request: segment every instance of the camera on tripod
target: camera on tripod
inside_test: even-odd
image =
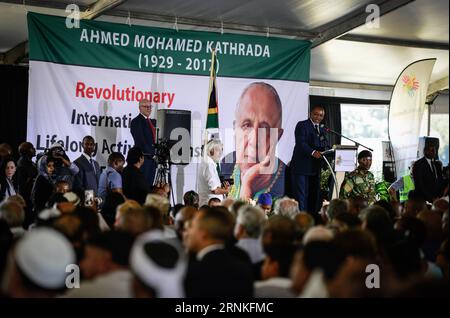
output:
[[[157,164],[161,164],[163,165],[171,163],[170,158],[170,153],[171,147],[177,142],[172,140],[168,140],[164,138],[159,138],[156,144],[155,145],[155,151],[154,160],[155,160]]]

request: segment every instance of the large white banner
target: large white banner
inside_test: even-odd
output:
[[[204,32],[176,32],[172,30],[123,25],[92,21],[82,21],[79,29],[64,29],[64,18],[32,14],[28,15],[30,39],[30,70],[27,138],[35,144],[38,151],[43,151],[56,141],[61,142],[71,161],[81,155],[81,139],[87,135],[93,136],[97,145],[96,158],[103,167],[110,153],[117,150],[125,155],[134,144],[130,131],[130,122],[138,113],[138,101],[143,98],[149,99],[156,109],[174,109],[192,111],[191,136],[193,155],[190,165],[172,167],[172,181],[177,202],[181,202],[182,194],[189,190],[196,190],[197,168],[200,158],[208,106],[209,70],[211,48],[216,49],[218,62],[217,87],[220,135],[224,145],[224,156],[236,151],[235,121],[237,113],[236,106],[243,91],[250,83],[263,82],[272,86],[280,98],[282,108],[263,113],[262,105],[254,104],[250,118],[275,117],[280,113],[283,132],[276,145],[275,154],[280,160],[278,172],[284,173],[284,168],[291,158],[294,144],[294,129],[297,122],[307,118],[308,109],[309,69],[309,42],[282,39],[236,35],[221,35]],[[277,194],[281,195],[284,174],[277,176]],[[262,119],[260,128],[274,128]]]
[[[397,178],[398,178],[408,173],[408,168],[411,162],[417,159],[417,149],[419,141],[420,130],[425,109],[425,104],[429,81],[436,59],[428,59],[415,62],[409,65],[402,71],[397,80],[393,91],[389,111],[389,137],[392,145],[395,162]]]

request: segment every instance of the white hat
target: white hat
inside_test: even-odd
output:
[[[15,258],[17,265],[27,278],[37,285],[45,289],[59,289],[64,287],[67,275],[66,270],[67,265],[76,263],[75,253],[71,244],[62,234],[51,228],[35,228],[26,234],[18,243],[15,250]]]
[[[67,202],[69,202],[76,206],[77,205],[80,203],[80,199],[76,193],[72,192],[68,192],[64,193],[63,197],[69,201]]]
[[[50,147],[49,149],[58,148],[63,148],[62,144],[58,142],[54,142]]]
[[[187,262],[183,251],[179,245],[173,240],[164,238],[158,231],[150,231],[138,237],[132,248],[130,255],[130,266],[135,275],[144,283],[155,290],[158,298],[179,298],[184,297],[184,293],[183,282],[187,267]],[[172,264],[166,264],[169,266],[164,266],[158,263],[158,259],[153,258],[158,255],[152,255],[152,251],[165,257],[171,253],[175,252],[177,257],[167,263],[175,262]]]
[[[47,220],[61,216],[61,212],[56,208],[56,204],[53,208],[50,208],[42,210],[38,215],[38,218],[42,220]]]

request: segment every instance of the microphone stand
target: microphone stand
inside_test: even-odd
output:
[[[354,145],[356,146],[360,146],[367,149],[368,150],[372,152],[373,152],[373,149],[370,148],[350,138],[335,131],[327,127],[325,127],[325,131],[328,132],[330,132],[336,135],[346,139],[356,144]]]
[[[331,165],[326,157],[327,154],[332,153],[336,150],[332,149],[331,149],[326,151],[320,152],[322,156],[322,157],[327,164],[333,177],[334,181],[335,188],[336,192],[336,194],[339,198],[339,193],[338,184],[337,180],[336,175]],[[331,197],[332,199],[332,194]]]

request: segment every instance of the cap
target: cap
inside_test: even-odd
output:
[[[265,205],[271,205],[272,203],[272,197],[270,193],[261,193],[258,197],[258,201],[257,199],[258,204]]]
[[[174,240],[163,238],[162,233],[158,232],[150,231],[139,236],[134,244],[130,254],[130,266],[135,275],[145,284],[155,290],[158,298],[177,298],[184,297],[184,293],[183,282],[187,267],[187,262],[183,250]]]
[[[15,250],[15,258],[17,265],[27,278],[37,285],[45,289],[59,289],[64,287],[67,275],[66,268],[68,265],[76,263],[75,253],[71,244],[62,234],[52,228],[36,228],[27,233],[18,243]]]

